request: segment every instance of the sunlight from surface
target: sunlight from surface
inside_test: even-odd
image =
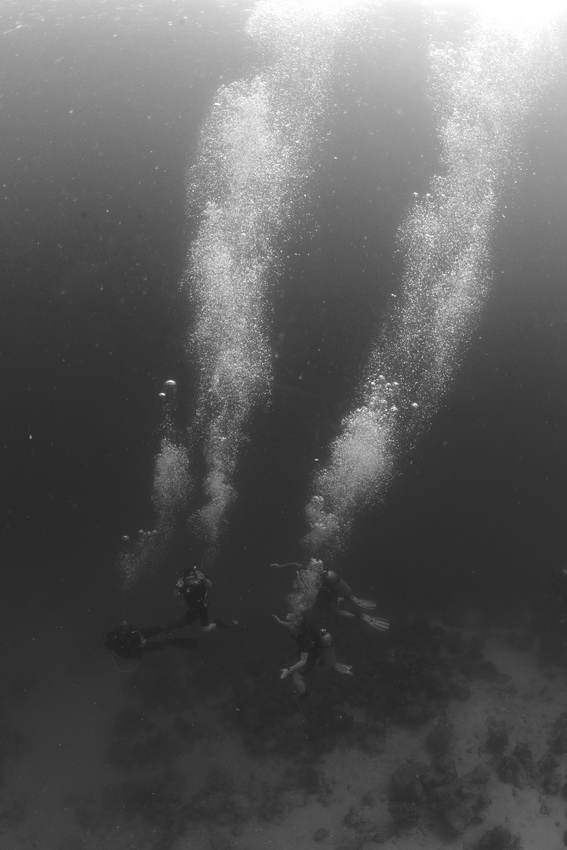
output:
[[[553,20],[564,15],[567,10],[567,0],[446,0],[441,4],[436,0],[426,0],[427,5],[437,8],[441,5],[448,7],[458,7],[471,10],[485,18],[491,19],[503,26],[514,28],[536,29],[547,25]]]

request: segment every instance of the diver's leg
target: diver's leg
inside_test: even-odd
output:
[[[164,631],[169,631],[178,629],[182,628],[187,625],[190,625],[192,621],[190,618],[189,614],[185,614],[185,615],[173,623],[169,624],[165,627]]]
[[[166,646],[172,646],[183,649],[197,649],[199,645],[199,641],[194,638],[166,638],[164,642]]]
[[[198,613],[201,629],[204,633],[209,633],[217,628],[218,624],[216,620],[209,622],[209,618],[208,607],[203,607],[205,608],[200,609]]]
[[[145,638],[150,638],[155,636],[165,631],[169,630],[170,626],[159,625],[155,627],[148,627],[140,629],[140,634]]]
[[[164,641],[146,641],[142,647],[140,647],[140,654],[144,654],[149,653],[156,651],[163,650],[167,647],[167,641],[163,640]]]
[[[334,649],[331,645],[322,649],[321,654],[321,659],[325,668],[330,669],[334,669],[336,664],[336,658]]]
[[[300,695],[304,695],[307,689],[306,687],[306,683],[302,675],[296,671],[292,675],[292,680],[296,689]]]
[[[230,628],[237,624],[235,620],[229,623],[217,617],[210,622],[209,621],[208,609],[204,609],[200,614],[201,630],[207,633],[217,628]]]

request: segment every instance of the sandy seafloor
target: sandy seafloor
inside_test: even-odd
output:
[[[173,648],[145,657],[133,672],[122,672],[96,641],[70,648],[64,640],[31,648],[28,661],[41,662],[42,676],[28,674],[20,645],[16,667],[5,657],[2,719],[3,765],[0,847],[52,850],[123,849],[150,850],[252,850],[302,848],[430,850],[473,847],[494,826],[509,826],[527,848],[560,849],[567,826],[564,790],[567,750],[567,667],[545,652],[531,624],[489,625],[470,614],[459,623],[422,618],[395,624],[388,639],[359,622],[334,624],[338,657],[355,665],[353,679],[324,671],[313,674],[309,699],[299,701],[290,681],[279,681],[279,667],[293,659],[293,645],[276,624],[262,620],[202,637],[200,650],[188,653]]]

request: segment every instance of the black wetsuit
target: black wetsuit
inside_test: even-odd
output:
[[[352,590],[348,584],[343,580],[337,571],[323,570],[321,574],[321,585],[316,597],[315,606],[321,608],[338,605],[339,599],[344,598],[349,599],[352,595]],[[332,579],[330,576],[334,571],[336,578]]]
[[[207,626],[209,623],[208,604],[209,590],[209,579],[204,573],[199,570],[194,570],[178,580],[175,586],[177,594],[182,598],[187,610],[184,620],[184,624],[190,625],[198,619],[201,626]]]
[[[332,643],[325,641],[325,637],[331,638],[321,617],[314,615],[314,611],[303,616],[298,631],[290,633],[300,654],[307,653],[307,659],[305,667],[298,671],[302,676],[309,674],[321,659],[327,666],[332,666],[334,662],[334,653],[331,661]]]

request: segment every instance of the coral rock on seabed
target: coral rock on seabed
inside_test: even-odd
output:
[[[487,735],[486,748],[491,752],[500,753],[507,747],[509,740],[509,732],[510,730],[508,721],[502,719],[498,719],[490,715],[487,719]]]
[[[445,755],[453,748],[455,738],[452,724],[448,721],[446,717],[440,717],[435,722],[432,729],[427,736],[426,743],[428,748],[431,752],[440,756]]]
[[[434,788],[450,784],[455,781],[457,777],[457,773],[455,761],[448,755],[441,755],[434,758],[431,765],[421,779],[423,786],[429,795]]]
[[[560,756],[567,753],[567,712],[563,712],[557,719],[554,724],[552,733],[549,742],[551,751],[555,754]]]
[[[442,819],[454,835],[462,834],[466,829],[490,803],[486,787],[490,777],[490,772],[487,767],[480,765],[464,776],[447,785],[442,786],[433,790],[430,797],[430,805]]]
[[[562,778],[558,770],[561,764],[561,760],[557,756],[550,752],[543,756],[538,765],[541,787],[544,793],[553,796],[560,793],[562,786]]]
[[[424,799],[425,795],[422,783],[422,778],[426,773],[428,769],[424,763],[409,761],[395,771],[391,779],[389,797],[390,801],[394,803],[402,802],[409,803],[422,803]]]
[[[323,827],[321,827],[314,833],[313,837],[313,841],[320,842],[324,841],[329,838],[330,834],[329,830]]]
[[[511,755],[504,755],[499,759],[498,766],[498,774],[501,781],[513,784],[516,788],[522,788],[536,783],[537,775],[537,771],[532,754],[527,743],[523,742],[518,742]]]
[[[359,847],[364,844],[380,844],[389,840],[394,833],[394,827],[390,820],[386,822],[380,812],[375,808],[371,802],[363,800],[360,806],[355,805],[351,806],[344,819],[344,824],[355,831],[355,837],[347,840],[352,841],[357,841]]]
[[[408,761],[394,772],[391,781],[389,795],[389,810],[398,830],[411,828],[418,823],[426,800],[426,796],[422,781],[428,770],[426,765],[418,762]]]
[[[523,850],[523,845],[519,837],[511,832],[510,827],[498,826],[491,829],[487,832],[473,845],[467,844],[463,850]]]

